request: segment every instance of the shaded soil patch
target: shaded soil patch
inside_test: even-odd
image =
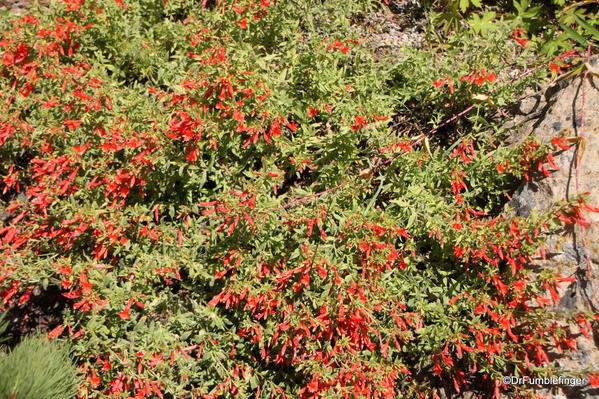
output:
[[[33,334],[37,331],[47,332],[61,324],[64,310],[72,301],[64,297],[61,290],[55,286],[49,286],[46,290],[36,295],[32,294],[28,302],[21,305],[15,305],[7,310],[6,319],[9,323],[6,333],[9,337],[7,344],[12,347],[19,343],[24,336]]]

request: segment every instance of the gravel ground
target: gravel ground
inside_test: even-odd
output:
[[[424,9],[418,0],[391,0],[388,7],[383,7],[381,11],[365,16],[364,20],[360,22],[359,27],[363,32],[367,46],[372,47],[377,55],[394,54],[400,54],[402,47],[408,47],[419,48],[423,46],[424,42],[424,26],[425,20]]]

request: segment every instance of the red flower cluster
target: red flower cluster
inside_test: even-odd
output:
[[[526,47],[526,43],[529,41],[524,36],[524,35],[526,31],[523,29],[514,29],[513,32],[513,37],[516,42],[522,47]]]
[[[470,82],[470,84],[482,85],[486,81],[491,82],[491,83],[496,81],[496,77],[494,72],[487,73],[484,67],[479,72],[475,72],[469,75],[464,76],[458,79],[462,82]]]
[[[486,81],[491,82],[491,83],[496,81],[496,77],[494,72],[487,73],[484,67],[479,72],[475,72],[469,75],[466,75],[459,78],[459,82],[470,82],[470,84],[482,85]],[[439,80],[434,80],[433,83],[434,87],[439,88],[448,85],[450,93],[454,93],[454,87],[452,79],[448,77],[446,77]]]
[[[338,39],[334,39],[336,40],[331,44],[328,44],[326,48],[328,50],[326,51],[331,51],[336,50],[344,54],[348,53],[350,49],[350,44],[360,44],[360,42],[353,40],[346,40],[345,43]]]
[[[454,89],[453,82],[451,78],[446,77],[444,78],[439,80],[435,80],[433,81],[433,85],[437,88],[443,87],[446,83],[448,85],[451,93],[454,93]]]
[[[546,173],[557,166],[537,143],[527,143],[495,163],[479,162],[485,155],[485,143],[463,138],[449,157],[438,157],[416,146],[422,139],[391,141],[386,133],[376,132],[390,117],[372,113],[381,104],[359,100],[353,75],[321,98],[306,98],[306,93],[287,92],[269,82],[263,67],[240,55],[250,48],[244,41],[263,34],[273,0],[203,1],[205,15],[223,24],[216,26],[191,17],[180,23],[169,20],[165,28],[185,31],[167,51],[169,62],[179,67],[175,87],[162,69],[146,81],[139,70],[124,78],[116,70],[90,64],[96,51],[80,48],[102,27],[87,21],[112,23],[109,12],[138,13],[119,1],[103,10],[79,0],[67,0],[60,18],[25,16],[15,21],[0,42],[3,110],[0,120],[0,146],[7,161],[1,166],[0,309],[24,305],[47,284],[59,289],[69,308],[63,320],[48,333],[50,340],[83,338],[78,360],[85,375],[80,397],[163,397],[184,394],[200,398],[231,396],[322,398],[393,398],[404,395],[436,397],[415,375],[428,368],[461,391],[470,383],[467,374],[499,391],[500,385],[481,372],[502,362],[523,372],[548,362],[545,345],[551,338],[557,349],[576,348],[576,342],[528,310],[541,310],[557,300],[559,284],[573,279],[557,275],[534,282],[521,272],[540,249],[540,237],[550,229],[535,221],[494,217],[471,207],[478,190],[492,196],[482,182],[496,170],[514,174],[536,170]],[[368,147],[350,147],[336,135],[314,134],[314,146],[305,139],[310,126],[301,129],[296,120],[333,123],[335,132],[347,130],[351,137],[368,136]],[[575,202],[547,216],[553,223],[588,225],[584,212],[598,212],[597,208]],[[332,40],[317,56],[349,64],[352,40]],[[329,207],[320,202],[290,209],[301,189],[317,191],[302,198],[320,199],[341,181]],[[344,174],[389,151],[398,151],[397,156],[359,174],[350,186]],[[476,86],[495,81],[497,76],[482,69],[458,80]],[[574,318],[584,336],[592,334],[590,317],[580,314]],[[440,171],[433,181],[421,165],[425,158]],[[554,138],[555,149],[570,149],[571,139]],[[454,91],[452,79],[446,77],[432,84]],[[458,274],[459,285],[450,282]]]

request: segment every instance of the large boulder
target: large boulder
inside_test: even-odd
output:
[[[533,212],[540,213],[547,212],[553,203],[588,192],[588,205],[599,207],[599,75],[589,72],[585,80],[584,72],[574,77],[563,80],[521,102],[513,124],[518,127],[513,138],[515,144],[532,134],[542,142],[549,143],[555,137],[569,137],[571,141],[579,140],[577,144],[554,155],[559,170],[553,171],[550,176],[533,178],[519,187],[506,210],[509,214],[527,217]],[[585,217],[591,227],[571,226],[560,233],[547,237],[548,250],[546,259],[537,259],[531,268],[549,268],[567,276],[576,276],[576,281],[562,287],[559,293],[561,298],[553,310],[566,316],[572,316],[584,311],[598,312],[599,306],[599,285],[596,279],[599,274],[599,213],[585,212]],[[551,353],[562,376],[599,370],[599,331],[595,329],[589,339],[585,338],[576,324],[572,324],[571,329],[577,345],[577,351],[566,353]],[[599,398],[599,389],[587,385],[579,387],[558,386],[554,387],[538,387],[537,394],[545,398]],[[597,70],[599,57],[595,57],[587,63],[589,71]]]

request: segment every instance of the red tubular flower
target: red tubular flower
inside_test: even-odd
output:
[[[120,317],[122,320],[126,320],[130,319],[130,312],[128,308],[126,308],[121,311],[116,313],[120,316]]]
[[[443,86],[446,80],[446,78],[444,78],[440,80],[434,80],[433,83],[436,88],[439,88]]]
[[[186,157],[187,160],[192,163],[197,161],[199,152],[199,148],[196,147],[190,151],[189,152]]]
[[[65,326],[61,324],[62,325],[60,325],[56,327],[48,333],[48,339],[51,340],[55,339],[59,336],[61,335],[64,330]]]
[[[489,73],[491,74],[485,74],[485,79],[490,82],[494,82],[496,81],[496,77],[494,72]]]
[[[569,57],[578,56],[577,53],[578,52],[574,49],[572,50],[571,50],[558,56],[557,58],[560,59]]]
[[[375,120],[380,121],[388,120],[391,117],[387,116],[380,116],[376,114],[373,115],[373,116]]]
[[[68,129],[72,131],[74,130],[82,124],[82,121],[80,120],[73,120],[65,119],[64,121],[65,127],[66,125]]]
[[[558,73],[562,73],[561,69],[560,68],[557,64],[553,63],[551,63],[550,66],[550,70],[553,71],[557,72]]]
[[[557,137],[553,139],[552,138],[551,142],[553,145],[558,147],[562,149],[562,150],[566,150],[570,148],[570,146],[565,138],[561,137]]]
[[[367,125],[365,118],[361,116],[356,116],[355,119],[355,124],[351,126],[351,129],[355,131],[365,128]]]
[[[528,39],[524,38],[523,35],[525,32],[525,30],[523,29],[514,29],[513,32],[513,37],[516,42],[522,47],[526,47],[526,43],[528,42]]]

